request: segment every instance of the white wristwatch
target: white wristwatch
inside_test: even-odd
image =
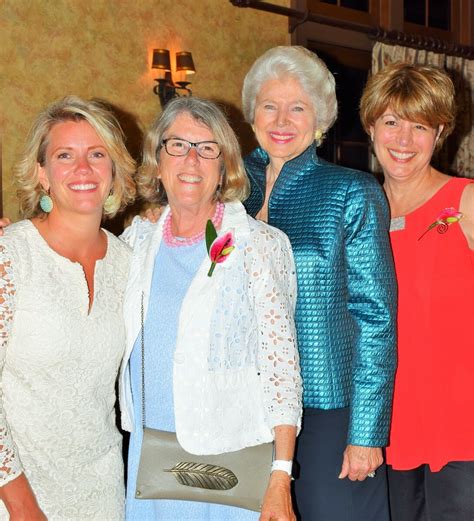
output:
[[[276,470],[280,470],[286,472],[291,478],[292,476],[292,461],[280,460],[273,460],[271,468],[271,472],[272,472]]]

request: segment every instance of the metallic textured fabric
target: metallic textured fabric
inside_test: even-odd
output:
[[[304,407],[332,409],[350,406],[351,414],[348,443],[365,446],[384,446],[387,442],[390,419],[394,372],[396,364],[395,327],[397,290],[388,234],[389,215],[384,193],[372,175],[330,164],[318,158],[313,144],[301,155],[286,163],[275,183],[269,201],[268,223],[286,232],[293,246],[298,278],[298,294],[296,322],[304,388]],[[252,185],[251,196],[245,203],[248,212],[255,216],[262,206],[265,193],[265,169],[269,158],[263,150],[257,149],[244,160]]]

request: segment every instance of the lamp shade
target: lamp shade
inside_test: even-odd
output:
[[[181,71],[185,71],[185,73],[190,74],[195,74],[195,68],[191,52],[180,51],[176,53],[176,70],[177,72]]]
[[[154,49],[153,52],[152,65],[151,67],[155,69],[159,69],[167,71],[171,71],[170,58],[170,54],[169,50],[165,49]]]

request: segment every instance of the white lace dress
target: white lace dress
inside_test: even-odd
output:
[[[122,314],[122,300],[129,269],[129,249],[119,240],[107,232],[108,246],[106,257],[95,264],[94,303],[89,313],[88,289],[82,266],[59,255],[50,248],[30,221],[22,221],[9,227],[0,242],[0,358],[1,380],[0,411],[0,486],[25,473],[48,520],[119,520],[123,518],[123,470],[120,435],[115,424],[115,383],[124,348],[125,336]],[[4,505],[0,501],[0,519],[9,519]]]

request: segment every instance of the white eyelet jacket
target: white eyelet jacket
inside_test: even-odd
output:
[[[232,230],[235,238],[235,249],[224,262],[217,265],[212,276],[207,276],[211,261],[206,257],[185,296],[180,313],[173,371],[173,387],[177,438],[184,449],[195,454],[212,454],[232,451],[273,440],[273,427],[280,425],[301,425],[301,397],[302,389],[293,317],[296,299],[296,276],[291,247],[287,237],[280,231],[248,216],[240,202],[226,203],[221,233]],[[124,307],[124,313],[127,330],[127,346],[120,373],[120,396],[122,425],[125,430],[133,431],[133,411],[129,372],[130,355],[141,327],[141,300],[143,292],[146,316],[155,257],[162,239],[162,224],[169,212],[167,208],[156,225],[136,218],[122,237],[134,249]]]

